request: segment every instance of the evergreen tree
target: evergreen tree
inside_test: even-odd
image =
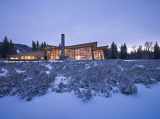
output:
[[[125,46],[121,45],[120,52],[120,58],[123,59],[124,59],[124,47]]]
[[[32,51],[36,51],[36,45],[34,41],[32,41]]]
[[[142,57],[142,46],[138,46],[140,47],[138,48],[136,57],[137,59],[141,59]]]
[[[124,42],[123,53],[123,58],[126,59],[127,59],[127,47],[125,43]]]
[[[36,51],[39,50],[39,43],[37,39],[36,47]]]
[[[43,48],[44,46],[43,42],[42,42],[40,47]]]
[[[158,43],[156,41],[156,44],[154,46],[154,59],[160,59],[160,49]]]
[[[111,48],[111,59],[116,59],[118,56],[117,45],[113,42],[112,41]]]
[[[0,59],[2,56],[2,47],[0,45]]]
[[[9,55],[14,54],[15,54],[15,50],[14,52],[15,49],[11,39],[10,38],[9,49]]]
[[[130,59],[134,59],[134,52],[132,50],[130,54]]]
[[[44,48],[46,46],[46,42],[44,40]]]
[[[2,52],[2,58],[6,58],[7,56],[8,54],[9,56],[9,51],[10,53],[9,48],[9,43],[6,35],[4,39],[3,39]]]

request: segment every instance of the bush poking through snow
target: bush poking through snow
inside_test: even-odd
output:
[[[54,91],[58,93],[67,92],[75,94],[78,98],[82,98],[83,101],[90,100],[95,96],[110,97],[114,93],[119,91],[127,95],[133,94],[137,94],[137,87],[134,85],[137,83],[141,83],[147,86],[155,83],[160,81],[160,70],[156,67],[160,67],[160,60],[141,60],[134,62],[125,62],[122,60],[86,61],[71,61],[67,60],[62,62],[51,62],[47,61],[39,62],[0,62],[0,98],[8,95],[12,96],[17,94],[20,99],[24,99],[28,101],[32,100],[33,97],[37,96],[41,96],[46,94],[49,87]],[[55,78],[60,75],[64,76],[66,80],[62,80],[57,83]],[[48,75],[45,71],[49,71]]]

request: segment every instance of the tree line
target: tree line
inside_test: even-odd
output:
[[[8,55],[17,54],[17,48],[13,46],[15,45],[13,44],[11,38],[9,41],[6,35],[3,40],[2,45],[0,45],[0,58],[7,58]],[[38,51],[40,47],[41,48],[44,48],[46,46],[46,42],[45,41],[40,44],[39,43],[38,39],[37,42],[33,41],[32,42],[32,51]]]
[[[32,51],[38,51],[39,49],[40,48],[44,48],[46,46],[46,42],[45,41],[40,44],[39,43],[38,39],[37,42],[33,41],[32,42]]]
[[[109,54],[109,59],[118,59],[116,58],[123,59],[160,59],[160,47],[157,42],[156,42],[154,46],[152,46],[153,44],[153,42],[145,42],[144,44],[144,48],[143,50],[142,46],[139,46],[137,49],[135,45],[131,48],[134,50],[129,53],[127,51],[127,47],[125,43],[121,45],[120,50],[119,52],[117,46],[114,42],[112,42],[111,47],[111,52]]]
[[[11,39],[10,38],[10,42],[7,37],[6,35],[5,38],[4,37],[3,42],[1,46],[0,47],[0,57],[5,58],[9,55],[16,54],[17,54],[17,50],[15,46],[14,48],[14,46]]]

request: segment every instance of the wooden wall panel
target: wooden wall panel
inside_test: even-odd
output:
[[[8,56],[8,61],[35,61],[40,60],[45,60],[46,51],[35,51],[37,52],[32,52],[20,54],[17,54]],[[30,56],[34,56],[34,59],[24,59],[20,58],[23,56],[28,56],[26,57]],[[13,58],[15,59],[12,59]],[[16,59],[17,58],[19,59]],[[38,60],[38,58],[39,58],[39,59]],[[42,58],[43,58],[44,59],[42,59]]]

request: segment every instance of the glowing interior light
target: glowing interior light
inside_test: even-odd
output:
[[[80,58],[80,56],[77,56],[78,61]]]

